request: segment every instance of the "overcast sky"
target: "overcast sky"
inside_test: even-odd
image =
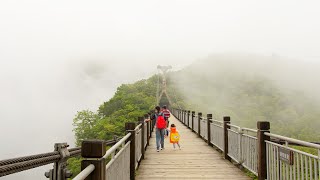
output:
[[[0,114],[1,120],[0,139],[6,146],[1,146],[0,159],[53,150],[53,143],[67,141],[73,144],[72,119],[76,111],[89,108],[94,110],[104,101],[110,98],[118,85],[147,77],[156,72],[156,64],[170,64],[178,69],[212,53],[231,52],[251,53],[267,55],[276,54],[287,57],[315,61],[319,60],[320,34],[320,1],[281,1],[271,0],[263,2],[259,1],[197,0],[181,0],[141,1],[137,0],[119,1],[43,0],[0,0]],[[24,174],[13,178],[33,179],[36,176]],[[29,146],[30,140],[34,146]]]

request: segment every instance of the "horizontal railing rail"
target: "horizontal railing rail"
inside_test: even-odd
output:
[[[77,175],[77,176],[72,179],[74,180],[83,180],[89,176],[95,169],[95,166],[92,164],[91,164],[88,166]]]
[[[281,140],[278,142],[284,141],[284,142],[289,144],[291,143],[293,145],[298,145],[302,146],[307,147],[318,149],[320,149],[320,145],[316,143],[309,142],[296,139],[283,136],[275,134],[269,133],[264,133],[265,135],[271,137],[272,139],[272,137],[276,139],[277,139]]]
[[[24,171],[43,166],[54,163],[58,163],[62,159],[64,159],[64,163],[68,158],[79,156],[81,153],[81,147],[79,147],[67,149],[67,147],[70,147],[65,143],[56,143],[55,146],[55,151],[51,152],[38,154],[34,155],[20,157],[16,158],[1,160],[0,163],[0,177],[6,176],[12,174]],[[115,139],[106,141],[106,145],[112,145],[116,143],[118,139]],[[66,156],[62,154],[64,154],[69,154]]]

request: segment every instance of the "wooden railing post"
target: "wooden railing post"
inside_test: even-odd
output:
[[[190,110],[188,110],[187,113],[187,126],[190,130],[190,122],[189,124],[190,120]]]
[[[128,133],[131,133],[130,140],[131,141],[130,146],[130,180],[134,180],[135,178],[135,163],[136,159],[135,154],[136,153],[135,150],[135,133],[136,135],[134,128],[135,130],[136,124],[137,123],[131,122],[125,124],[125,128]]]
[[[175,115],[178,120],[179,118],[179,109],[176,109],[175,111]]]
[[[148,121],[149,123],[148,122],[149,130],[149,139],[152,137],[153,127],[152,128],[153,124],[153,120],[151,120],[151,118],[152,114],[150,111],[148,114],[148,119],[150,119],[150,121]]]
[[[149,142],[151,137],[152,139],[153,126],[152,121],[153,120],[149,121],[149,130],[150,128],[149,140]]]
[[[211,143],[211,131],[210,122],[212,119],[212,114],[207,114],[207,142],[209,146],[213,145]]]
[[[183,122],[183,110],[180,110],[180,122],[184,123]]]
[[[183,120],[185,126],[186,124],[186,112],[188,111],[184,110],[183,113]]]
[[[181,118],[183,125],[184,123],[184,110],[182,110],[182,118]]]
[[[145,122],[147,123],[147,133],[146,131],[147,135],[147,146],[149,146],[150,134],[151,136],[150,127],[150,121]],[[149,118],[149,116],[147,113],[144,118],[145,120]]]
[[[144,126],[145,125],[144,118],[145,117],[141,117],[139,118],[141,125],[142,123],[141,130],[141,154],[142,156],[140,162],[143,158],[144,160],[145,148],[145,132],[146,134]]]
[[[265,135],[264,133],[266,132],[270,132],[270,123],[265,121],[259,121],[258,123],[257,121],[257,125],[258,133],[257,131],[258,145],[258,180],[265,180],[267,177],[267,161],[266,144],[265,140],[269,141],[270,139],[270,137]]]
[[[231,161],[231,159],[228,155],[228,129],[231,129],[229,128],[231,127],[226,124],[230,124],[230,117],[228,116],[224,117],[223,116],[223,120],[224,136],[224,158],[227,160]]]
[[[200,111],[198,114],[198,136],[201,137],[200,133],[201,131],[201,124],[202,114]]]
[[[101,158],[105,155],[106,151],[106,145],[105,141],[99,140],[86,140],[82,142],[81,151],[81,155],[84,159],[81,163],[81,170],[83,170],[92,163],[95,167],[94,171],[85,179],[88,180],[104,180],[106,175],[106,162],[104,158]]]
[[[177,119],[177,109],[175,107],[174,111],[174,115]]]
[[[154,119],[150,122],[153,122],[151,123],[152,133],[154,131],[155,123],[156,123],[156,119]],[[156,113],[154,111],[151,111],[151,116],[152,116]]]
[[[178,118],[179,114],[179,110],[177,108],[175,111],[175,116],[178,120],[179,116]]]
[[[192,113],[192,118],[191,116],[192,120],[192,128],[191,128],[193,133],[194,131],[195,133],[194,128],[194,121],[195,115],[195,111],[192,111],[191,115]]]

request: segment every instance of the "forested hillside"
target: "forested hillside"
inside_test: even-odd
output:
[[[137,121],[138,117],[142,116],[154,108],[156,101],[156,97],[155,95],[158,81],[157,76],[153,76],[146,80],[141,80],[133,84],[124,84],[119,87],[116,92],[114,96],[108,101],[103,103],[99,108],[97,112],[87,110],[79,111],[76,115],[73,121],[75,137],[77,145],[81,145],[81,141],[84,139],[96,139],[107,140],[111,139],[115,136],[123,136],[125,132],[124,126],[126,122],[130,122]],[[76,175],[80,172],[80,166],[81,158],[71,158],[69,161],[69,167],[72,172]]]
[[[314,91],[317,87],[318,78],[314,78],[317,72],[316,67],[300,66],[301,64],[293,60],[292,61],[277,57],[252,56],[248,55],[244,56],[216,55],[196,62],[190,66],[178,72],[172,73],[170,77],[173,84],[184,97],[188,109],[199,111],[206,113],[213,113],[214,117],[221,120],[222,116],[229,115],[233,123],[247,127],[256,128],[256,121],[270,121],[272,132],[291,137],[312,141],[320,141],[320,122],[318,119],[320,115],[319,102],[319,94]]]

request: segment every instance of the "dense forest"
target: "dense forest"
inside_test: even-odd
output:
[[[216,55],[196,62],[190,66],[180,71],[172,73],[170,77],[174,87],[178,89],[178,92],[183,94],[188,109],[193,110],[200,111],[204,113],[212,113],[216,119],[222,119],[222,116],[231,116],[231,121],[235,124],[246,127],[255,128],[257,121],[270,121],[271,125],[271,131],[286,136],[311,141],[320,141],[320,122],[317,118],[320,116],[319,95],[316,90],[318,79],[316,67],[311,67],[302,62],[276,57],[269,57],[249,55],[238,55],[234,56],[226,55]]]
[[[213,56],[203,60],[198,61],[191,65],[181,70],[169,73],[167,81],[169,96],[174,103],[173,106],[205,113],[212,113],[215,119],[222,120],[222,116],[231,116],[232,123],[245,127],[256,128],[256,121],[270,121],[271,125],[271,132],[276,133],[290,137],[311,141],[320,141],[319,121],[320,113],[318,96],[312,94],[312,88],[304,90],[297,86],[291,86],[292,82],[302,84],[307,87],[302,81],[307,79],[297,79],[295,73],[290,70],[295,66],[287,66],[285,62],[280,59],[252,56],[227,56]],[[124,135],[124,123],[131,121],[135,121],[138,117],[142,116],[147,112],[153,109],[156,103],[156,96],[158,77],[155,75],[146,80],[141,80],[135,83],[121,85],[111,99],[100,106],[97,112],[93,112],[88,110],[79,111],[74,118],[74,129],[77,146],[84,139],[112,139],[115,135],[120,136]],[[73,158],[69,160],[69,167],[76,175],[79,171],[81,158]],[[260,59],[259,63],[255,63],[258,57]]]
[[[79,111],[76,115],[73,121],[75,137],[77,146],[81,145],[81,141],[84,139],[98,139],[107,140],[112,139],[116,136],[122,136],[125,134],[125,130],[124,126],[126,122],[131,122],[136,121],[142,116],[154,108],[156,101],[156,91],[158,78],[157,76],[153,76],[146,80],[141,80],[132,84],[124,84],[119,87],[118,88],[114,96],[108,101],[103,103],[99,108],[97,112],[87,110]],[[80,172],[80,166],[81,158],[71,158],[69,161],[69,168],[73,173],[74,176]]]

